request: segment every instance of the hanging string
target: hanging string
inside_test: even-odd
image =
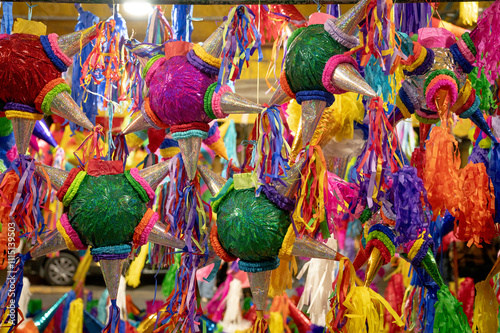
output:
[[[26,4],[28,7],[28,20],[31,21],[32,17],[32,12],[33,8],[37,6],[35,3],[35,5],[31,5],[31,1],[30,3],[26,2]]]

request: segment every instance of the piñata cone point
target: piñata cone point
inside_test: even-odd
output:
[[[96,25],[82,31],[78,31],[71,33],[58,37],[58,44],[61,51],[67,56],[71,58],[79,52],[80,52],[80,45],[83,47],[87,45],[91,40],[95,38],[96,34]]]
[[[163,161],[149,167],[143,169],[139,171],[140,176],[150,185],[153,190],[157,189],[156,188],[167,175],[169,170],[170,165],[169,165],[168,161]]]
[[[32,134],[36,123],[36,119],[29,119],[13,117],[14,118],[10,118],[12,125],[15,139],[17,148],[19,154],[25,155],[27,152]]]
[[[424,147],[426,141],[429,135],[430,129],[431,131],[432,124],[422,123],[420,123],[419,126],[419,135],[420,147]]]
[[[293,99],[280,87],[282,86],[278,86],[278,87],[273,94],[269,102],[269,105],[281,105],[288,102]]]
[[[66,242],[65,242],[64,238],[57,229],[53,229],[43,240],[30,250],[31,257],[34,258],[40,257],[45,255],[63,250],[67,248]]]
[[[68,293],[66,293],[53,305],[47,310],[45,312],[41,313],[34,318],[33,320],[39,332],[44,332],[45,330],[56,313],[59,307],[60,307],[67,297]]]
[[[222,139],[220,139],[218,140],[212,144],[211,143],[208,147],[214,151],[215,153],[216,154],[223,158],[227,160],[229,160],[229,158],[227,154],[227,150]]]
[[[205,41],[202,45],[203,48],[207,53],[216,58],[220,57],[222,52],[224,27],[225,27],[226,23],[224,23],[215,30]]]
[[[69,172],[68,171],[57,168],[42,164],[37,163],[35,169],[38,174],[42,176],[46,173],[50,180],[52,188],[56,190],[59,190],[63,185],[67,178],[69,174]]]
[[[144,130],[146,130],[151,127],[152,127],[146,120],[143,115],[140,111],[137,116],[132,119],[132,120],[125,128],[122,132],[122,134],[126,135],[132,133]]]
[[[264,108],[263,106],[259,104],[249,100],[232,92],[225,92],[220,99],[220,106],[222,111],[226,114],[260,114]]]
[[[368,259],[367,263],[366,274],[364,284],[365,287],[369,287],[373,281],[378,272],[383,265],[384,261],[382,256],[378,248],[374,247]]]
[[[471,115],[469,119],[482,131],[487,135],[490,137],[493,142],[497,142],[497,141],[491,129],[484,118],[484,117],[480,110],[478,109]]]
[[[266,307],[266,303],[268,296],[270,281],[272,271],[264,271],[262,272],[252,273],[248,273],[249,281],[251,289],[254,302],[258,311],[264,311]]]
[[[73,123],[86,129],[91,131],[95,127],[72,98],[68,92],[65,91],[58,94],[53,100],[51,106],[51,112],[64,118]]]
[[[295,256],[304,257],[314,258],[319,259],[336,260],[340,260],[343,256],[339,253],[323,243],[318,241],[315,239],[308,236],[303,236],[302,238],[298,238],[295,240],[293,248],[291,254]]]
[[[362,20],[365,17],[366,13],[367,6],[370,2],[370,0],[361,0],[348,11],[337,19],[335,23],[343,32],[349,35],[353,35],[358,27],[358,25]]]
[[[202,165],[198,165],[197,168],[203,180],[207,186],[212,196],[216,196],[224,186],[226,182],[226,180],[211,170]]]
[[[102,259],[100,261],[100,266],[105,280],[106,286],[109,292],[109,296],[111,300],[116,300],[117,298],[119,283],[124,259],[114,259],[110,260]]]
[[[165,227],[161,222],[156,222],[151,231],[148,237],[148,241],[157,244],[161,245],[175,248],[179,249],[183,249],[185,246],[185,242],[182,240],[175,237],[166,231]]]
[[[193,180],[196,174],[197,167],[202,140],[202,138],[198,137],[189,137],[187,138],[178,139],[179,147],[187,174],[189,180]]]
[[[334,86],[343,90],[363,95],[371,98],[377,97],[377,95],[373,89],[368,84],[352,64],[346,63],[340,63],[336,68],[332,76],[332,82]]]
[[[424,258],[421,263],[421,265],[432,278],[440,288],[444,286],[445,284],[443,279],[440,273],[431,248],[429,248]]]
[[[318,100],[308,100],[302,102],[301,106],[302,106],[301,122],[302,132],[302,139],[303,147],[306,147],[310,142],[318,125],[324,110],[326,106],[326,102]]]

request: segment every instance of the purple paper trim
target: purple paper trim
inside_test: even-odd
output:
[[[429,48],[425,48],[427,49],[427,53],[426,57],[420,66],[418,66],[415,70],[411,72],[404,70],[404,74],[408,76],[418,75],[422,75],[426,73],[432,66],[434,62],[434,51]]]
[[[187,59],[189,63],[201,71],[209,75],[217,76],[219,72],[219,70],[217,67],[209,65],[196,55],[194,51],[190,50],[187,54]]]
[[[336,26],[335,21],[338,19],[334,18],[330,18],[324,23],[324,27],[325,31],[327,31],[332,38],[347,48],[350,49],[358,45],[359,44],[359,40],[355,37],[344,33],[340,28]]]
[[[282,195],[273,187],[267,184],[265,184],[260,187],[268,199],[276,205],[281,209],[288,211],[293,211],[295,207],[295,201],[286,197]]]
[[[429,248],[432,248],[433,244],[432,238],[431,240],[430,238],[425,241],[424,242],[419,250],[411,262],[411,264],[415,266],[416,267],[420,266],[421,263],[427,253]]]
[[[26,112],[33,113],[40,113],[33,107],[23,104],[11,102],[8,102],[4,107],[4,111],[13,110]]]
[[[92,255],[93,259],[95,262],[99,262],[101,260],[107,260],[124,259],[128,258],[128,257],[130,253],[124,253],[120,254],[94,254]]]

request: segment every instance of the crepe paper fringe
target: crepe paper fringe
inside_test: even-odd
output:
[[[437,293],[437,297],[438,299],[435,305],[435,310],[434,331],[445,332],[471,332],[471,329],[468,324],[467,319],[461,306],[457,299],[451,294],[447,286],[443,286]]]
[[[255,16],[247,7],[239,5],[232,8],[229,13],[224,30],[224,38],[222,54],[222,62],[218,77],[218,87],[226,84],[229,80],[234,81],[239,78],[244,64],[248,66],[250,58],[257,49],[259,63],[263,58],[261,47],[261,36],[255,24]]]
[[[369,105],[369,127],[370,129],[368,141],[362,153],[358,158],[356,164],[356,168],[358,173],[357,182],[360,188],[360,196],[367,199],[367,207],[375,211],[380,204],[381,200],[385,195],[386,191],[392,187],[392,181],[390,175],[398,169],[397,165],[402,163],[397,156],[396,152],[398,145],[398,140],[393,128],[389,122],[383,108],[383,103],[382,98],[378,97],[372,99]]]
[[[447,209],[454,217],[459,204],[460,190],[459,171],[460,161],[457,142],[451,134],[446,129],[441,126],[435,126],[430,134],[430,138],[426,142],[426,148],[425,171],[423,179],[425,187],[427,191],[428,200],[432,208],[434,218],[438,215],[442,215]]]
[[[395,229],[399,235],[397,238],[397,244],[403,244],[417,238],[423,231],[428,229],[429,225],[431,208],[427,198],[427,192],[422,181],[417,174],[417,169],[410,166],[405,166],[393,174],[394,181],[393,185],[394,195],[394,210],[397,215]]]
[[[41,210],[46,202],[51,189],[50,184],[46,190],[42,188],[43,178],[48,179],[47,175],[42,176],[35,172],[35,162],[33,158],[27,155],[19,155],[5,172],[0,175],[0,190],[6,191],[7,189],[13,193],[2,192],[2,197],[6,196],[6,202],[3,202],[11,209],[6,209],[6,215],[2,216],[2,226],[3,230],[8,230],[8,223],[12,222],[16,222],[16,245],[20,237],[24,237],[30,240],[36,240],[45,231],[46,225],[45,218]]]
[[[473,332],[497,332],[499,326],[497,318],[499,304],[495,293],[489,281],[481,281],[475,285],[476,295],[474,303],[473,324],[472,328]]]
[[[296,202],[296,207],[293,213],[292,217],[299,233],[305,232],[312,237],[316,238],[321,230],[320,226],[326,218],[325,203],[325,198],[328,194],[328,182],[326,164],[323,154],[319,146],[312,146],[305,151],[306,157],[305,166],[303,170],[299,184]]]
[[[335,288],[336,294],[332,299],[332,308],[327,315],[326,321],[328,329],[334,332],[347,332],[378,331],[382,330],[385,324],[384,315],[386,309],[392,316],[391,320],[393,319],[398,326],[402,327],[404,324],[398,314],[383,297],[376,293],[371,289],[367,287],[358,287],[355,283],[355,272],[352,265],[345,258],[340,261],[340,265],[338,279]]]
[[[480,73],[484,67],[484,72],[489,82],[493,84],[500,71],[499,62],[500,64],[500,55],[494,51],[500,43],[500,3],[495,2],[484,11],[479,19],[476,27],[470,35],[470,37],[477,50],[475,67],[478,67]],[[463,40],[467,43],[466,39]]]
[[[280,112],[277,107],[273,106],[264,110],[261,114],[257,123],[259,133],[257,145],[257,164],[260,170],[258,174],[260,180],[264,183],[274,182],[287,177],[287,172],[290,168],[287,157],[290,149],[287,142],[283,138],[284,127],[280,116]]]

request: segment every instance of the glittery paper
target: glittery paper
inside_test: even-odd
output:
[[[105,280],[106,286],[109,292],[109,296],[111,300],[115,300],[117,297],[122,267],[124,260],[122,259],[117,260],[100,260],[100,266]]]
[[[52,102],[51,107],[51,112],[64,118],[78,125],[83,127],[88,130],[92,130],[94,126],[86,116],[78,105],[77,105],[68,92],[62,92],[55,97]]]
[[[37,164],[36,167],[36,172],[41,175],[44,175],[42,168],[43,168],[49,177],[51,182],[51,185],[54,190],[59,190],[63,185],[67,178],[69,174],[69,172],[68,171],[41,164]]]
[[[53,229],[43,240],[43,241],[34,247],[30,251],[32,258],[35,258],[66,249],[67,247],[64,239],[57,229]]]
[[[152,127],[145,119],[142,113],[143,112],[139,112],[135,118],[130,122],[122,132],[124,135],[144,130],[146,130],[151,127]]]
[[[55,67],[47,56],[41,44],[38,36],[23,34],[14,34],[0,40],[0,100],[7,102],[15,102],[35,107],[34,102],[37,96],[47,83],[61,76],[61,74]]]
[[[195,176],[198,162],[199,154],[201,148],[202,138],[198,137],[188,137],[190,138],[181,139],[177,140],[179,144],[179,146],[184,164],[189,180],[193,180]]]
[[[150,185],[153,190],[158,186],[165,177],[170,167],[170,163],[168,161],[164,161],[149,167],[143,169],[139,171],[139,175]]]
[[[153,226],[153,228],[149,235],[148,240],[151,242],[162,245],[177,248],[182,250],[185,246],[185,242],[180,239],[171,235],[170,233],[167,233],[165,226],[158,222]]]
[[[227,114],[250,114],[261,113],[264,107],[243,97],[237,95],[231,92],[225,92],[221,97],[220,102],[220,106],[222,111]]]
[[[187,61],[186,57],[176,56],[164,62],[162,66],[158,68],[153,77],[149,86],[150,106],[162,122],[170,126],[195,122],[204,122],[208,123],[212,120],[205,113],[203,100],[206,91],[210,84],[215,82],[216,78],[205,74],[201,72]]]
[[[336,251],[329,247],[325,244],[318,241],[308,236],[303,236],[303,238],[298,238],[295,240],[291,254],[295,256],[313,258],[321,259],[338,260],[340,255]]]
[[[265,310],[266,306],[266,302],[268,297],[268,293],[271,275],[271,271],[263,271],[265,272],[252,273],[248,273],[249,281],[252,293],[254,303],[255,303],[257,310]]]
[[[326,106],[326,102],[317,100],[309,100],[301,103],[302,109],[301,121],[302,129],[302,137],[303,147],[309,144],[318,125],[324,110]]]
[[[95,37],[96,33],[96,26],[87,29],[83,31],[78,31],[68,34],[59,37],[57,43],[58,41],[59,48],[65,55],[71,58],[79,52],[80,52],[80,45],[86,45]]]
[[[106,175],[98,177],[86,176],[80,185],[77,193],[71,202],[68,216],[70,223],[78,234],[81,240],[96,248],[101,247],[131,243],[135,228],[140,222],[145,213],[147,208],[145,203],[141,200],[139,195],[131,185],[123,174],[117,175]]]
[[[289,44],[285,64],[285,71],[288,83],[291,89],[294,93],[301,91],[319,90],[326,91],[322,83],[322,75],[326,64],[330,57],[336,54],[342,54],[348,50],[332,38],[329,35],[324,29],[323,25],[313,25],[303,29],[295,39]]]
[[[232,254],[243,260],[253,262],[275,259],[281,247],[284,237],[291,222],[288,212],[281,210],[263,195],[256,197],[253,190],[234,190],[226,195],[225,199],[219,206],[217,223],[220,243],[227,252]]]
[[[199,164],[197,168],[203,180],[207,186],[210,192],[214,197],[218,194],[225,184],[226,180],[217,174],[213,172],[204,166],[200,165]]]
[[[19,154],[26,154],[28,149],[33,130],[37,120],[32,119],[16,118],[11,118],[16,144]]]

